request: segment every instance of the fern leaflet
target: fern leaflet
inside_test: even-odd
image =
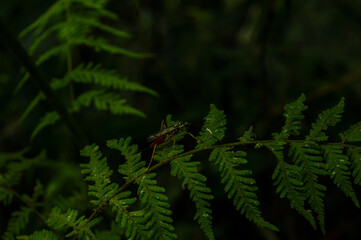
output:
[[[290,135],[294,136],[298,136],[300,134],[301,124],[301,120],[305,118],[304,117],[301,112],[307,109],[307,107],[303,103],[306,99],[304,94],[302,94],[296,101],[289,104],[285,105],[284,110],[285,110],[284,114],[283,114],[286,119],[284,126],[282,128],[281,133],[275,133],[274,135],[274,139],[279,140],[283,140],[287,139]]]
[[[21,207],[21,210],[12,212],[10,220],[8,222],[8,226],[6,231],[3,236],[3,240],[11,240],[15,239],[14,236],[14,235],[18,235],[22,229],[24,229],[29,220],[29,216],[31,212],[31,209],[26,207]]]
[[[344,192],[346,196],[350,197],[351,199],[357,207],[360,207],[359,201],[358,201],[350,180],[350,172],[348,168],[350,164],[347,156],[342,153],[344,147],[336,145],[325,145],[324,147],[326,163],[326,168],[331,178],[337,186],[339,188]]]
[[[228,193],[228,198],[233,198],[233,203],[236,209],[240,210],[241,214],[245,214],[246,218],[253,222],[260,227],[265,227],[278,232],[278,228],[272,224],[264,220],[258,207],[259,203],[257,199],[255,181],[252,177],[248,177],[253,173],[249,170],[239,170],[235,167],[241,165],[248,163],[244,158],[247,154],[241,150],[234,153],[230,151],[230,148],[223,147],[214,149],[211,154],[209,160],[214,162],[219,166],[219,170],[221,173],[222,183],[225,184],[225,192]]]
[[[52,232],[48,230],[42,230],[40,231],[36,231],[32,234],[28,236],[17,236],[17,239],[28,240],[58,240],[59,238]]]
[[[54,207],[51,212],[46,222],[51,227],[57,230],[66,230],[70,228],[73,230],[65,236],[70,237],[77,234],[80,238],[85,237],[89,237],[93,239],[95,238],[95,236],[91,229],[96,224],[101,221],[101,218],[96,218],[89,222],[88,223],[84,215],[78,218],[77,219],[78,214],[78,210],[68,209],[66,213],[61,214],[61,209],[57,207]]]
[[[308,220],[313,228],[316,228],[316,224],[311,212],[304,207],[305,196],[302,191],[303,188],[302,177],[300,174],[300,169],[298,166],[287,163],[284,159],[284,142],[272,142],[272,143],[263,144],[273,153],[277,160],[277,165],[272,176],[274,183],[277,187],[275,192],[279,193],[281,198],[287,197],[290,201],[291,208],[293,208]]]
[[[196,208],[196,213],[193,219],[197,220],[208,239],[215,239],[212,227],[212,211],[210,208],[210,202],[208,202],[214,198],[211,194],[211,190],[206,186],[206,177],[198,172],[196,167],[200,165],[200,162],[194,162],[190,161],[192,155],[188,155],[183,157],[173,159],[170,163],[172,176],[177,176],[179,180],[183,180],[182,185],[182,189],[187,188],[190,193],[190,197],[195,204]],[[184,151],[183,145],[177,145],[173,146],[169,143],[167,147],[163,147],[153,158],[157,161],[162,161],[178,155]],[[167,123],[171,123],[170,119],[168,119]]]
[[[211,104],[210,107],[210,111],[208,115],[204,118],[205,122],[202,128],[202,129],[197,137],[198,143],[196,147],[197,148],[207,147],[213,145],[218,141],[222,140],[225,134],[226,127],[225,126],[227,122],[226,119],[224,112],[219,110],[214,106],[216,105]]]
[[[102,69],[100,65],[95,65],[92,63],[90,63],[85,66],[81,64],[76,68],[65,76],[64,80],[68,81],[72,80],[76,82],[89,83],[93,83],[101,85],[105,87],[110,87],[115,90],[122,90],[135,91],[146,92],[152,95],[157,96],[156,92],[137,83],[129,81],[125,78],[121,78],[115,71],[113,71]]]
[[[354,183],[360,185],[361,183],[361,149],[359,148],[352,148],[348,150],[348,156],[350,157],[351,163],[351,168],[353,169],[352,173],[353,178],[354,176]]]
[[[139,199],[142,207],[146,213],[144,217],[146,222],[146,228],[149,232],[148,233],[148,239],[152,239],[156,240],[161,239],[176,239],[176,234],[172,232],[174,231],[174,227],[171,224],[173,221],[170,216],[172,212],[169,208],[169,204],[167,201],[168,199],[166,195],[164,195],[165,189],[156,185],[157,181],[153,179],[156,175],[155,173],[150,173],[144,175],[136,181],[139,186],[138,191]]]
[[[341,142],[343,143],[348,142],[360,142],[361,140],[361,122],[358,122],[350,127],[349,129],[342,133],[340,133]]]
[[[315,123],[312,123],[312,129],[311,129],[309,134],[306,138],[306,140],[320,142],[325,141],[329,138],[327,137],[324,131],[330,126],[335,126],[341,119],[341,114],[343,113],[344,105],[344,98],[341,98],[340,102],[337,105],[330,109],[328,109],[319,114],[318,118]]]
[[[95,196],[97,200],[91,200],[91,202],[97,206],[109,199],[109,204],[114,212],[116,212],[116,216],[115,221],[121,223],[121,228],[124,229],[127,237],[133,239],[140,239],[144,237],[142,220],[137,213],[128,211],[129,206],[135,203],[136,198],[129,198],[131,194],[130,190],[115,194],[119,187],[117,183],[111,183],[110,178],[112,172],[109,168],[106,162],[106,158],[101,159],[101,154],[98,150],[98,146],[91,145],[84,148],[81,153],[84,156],[90,157],[90,163],[80,165],[85,169],[81,172],[89,174],[86,178],[86,180],[94,182],[94,185],[89,185],[89,196]]]
[[[53,111],[45,114],[45,116],[41,119],[39,123],[34,130],[31,135],[30,139],[34,139],[34,138],[41,130],[50,125],[52,125],[56,123],[60,118],[59,114],[57,112]]]
[[[302,178],[304,185],[302,191],[311,207],[317,215],[317,218],[322,232],[325,233],[324,218],[324,201],[323,203],[324,192],[326,191],[326,187],[318,182],[318,176],[323,175],[328,175],[325,169],[325,165],[321,156],[321,151],[317,149],[320,148],[314,143],[308,142],[310,143],[292,143],[290,150],[290,156],[292,156],[294,161],[296,165],[300,167]]]

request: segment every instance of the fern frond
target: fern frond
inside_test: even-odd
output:
[[[56,235],[52,232],[48,230],[42,230],[40,231],[36,231],[32,234],[28,236],[17,236],[17,239],[22,240],[57,240],[59,239],[57,235]]]
[[[45,116],[41,119],[39,123],[33,131],[30,138],[31,140],[42,130],[46,127],[50,125],[52,125],[56,123],[60,118],[59,114],[57,112],[53,111],[45,114]]]
[[[225,186],[225,192],[228,193],[228,198],[233,199],[233,203],[236,209],[240,210],[241,214],[245,214],[246,218],[260,227],[265,227],[274,231],[278,231],[278,228],[272,224],[264,220],[259,209],[259,202],[255,193],[257,190],[254,179],[250,177],[253,171],[247,170],[240,170],[235,167],[246,164],[247,160],[245,159],[246,153],[242,151],[238,151],[234,153],[229,150],[231,148],[223,147],[214,149],[211,154],[209,160],[214,162],[218,165],[222,180],[221,181]]]
[[[344,132],[339,134],[342,143],[349,142],[360,142],[361,140],[361,122],[359,122],[355,124],[350,126],[350,128]]]
[[[130,137],[129,137],[125,139],[120,137],[119,141],[114,139],[113,140],[109,140],[107,141],[107,145],[109,148],[119,150],[122,154],[125,157],[126,161],[124,164],[120,164],[118,169],[119,173],[120,173],[125,176],[125,179],[128,180],[132,178],[145,171],[145,162],[141,160],[141,156],[139,152],[138,154],[138,146],[136,145],[130,145],[131,139]]]
[[[301,120],[305,119],[303,114],[302,116],[302,111],[306,110],[308,108],[303,103],[306,99],[305,95],[303,93],[297,100],[289,104],[285,105],[284,110],[285,110],[284,114],[283,114],[286,119],[284,126],[282,128],[281,133],[277,134],[274,134],[274,139],[279,140],[284,140],[288,139],[289,136],[297,136],[300,134],[301,124]]]
[[[93,91],[88,91],[84,93],[72,102],[72,106],[71,111],[75,112],[79,110],[82,106],[89,107],[92,102],[97,110],[109,110],[113,114],[120,115],[129,114],[136,115],[141,117],[145,117],[144,113],[126,104],[126,99],[121,99],[118,94],[112,93],[107,93],[101,90],[91,90]]]
[[[89,174],[86,178],[86,180],[94,182],[94,185],[89,186],[89,196],[95,196],[98,200],[90,201],[98,206],[103,202],[110,198],[109,204],[114,212],[116,212],[116,222],[121,223],[121,228],[125,230],[126,237],[130,239],[142,239],[146,236],[145,231],[145,226],[142,218],[139,214],[139,212],[129,212],[128,207],[136,202],[136,198],[130,198],[132,192],[128,191],[125,191],[118,194],[111,198],[119,188],[117,183],[111,183],[110,177],[112,173],[106,162],[106,158],[102,158],[101,154],[98,150],[98,146],[92,145],[93,146],[88,146],[81,151],[81,154],[91,158],[89,164],[82,164],[81,167],[86,168],[81,172]],[[108,145],[113,148],[128,148],[124,146],[125,141],[121,139],[119,144],[113,141],[108,141]],[[128,157],[132,158],[132,154],[131,152]]]
[[[287,197],[290,201],[291,208],[293,208],[309,221],[312,227],[316,229],[316,224],[311,211],[307,210],[304,206],[305,196],[303,193],[303,185],[302,181],[301,170],[298,166],[287,163],[284,159],[284,142],[271,142],[271,143],[263,144],[273,153],[277,160],[277,165],[272,176],[272,180],[274,181],[274,185],[277,186],[276,192],[279,193],[281,198]]]
[[[157,186],[157,181],[153,178],[157,175],[154,173],[150,173],[144,175],[136,180],[136,182],[139,186],[138,190],[138,194],[140,201],[142,207],[146,213],[144,217],[146,224],[146,228],[148,232],[148,239],[156,240],[161,239],[174,239],[178,236],[173,232],[174,228],[171,224],[173,221],[170,216],[172,212],[169,208],[168,197],[164,195],[165,189],[162,187]]]
[[[101,68],[101,65],[94,65],[93,63],[89,63],[89,64],[85,66],[81,64],[76,68],[65,76],[65,79],[70,79],[76,82],[87,83],[93,83],[101,85],[105,87],[110,87],[116,90],[123,90],[144,92],[148,93],[152,95],[157,96],[156,92],[135,82],[129,81],[125,78],[120,77],[115,71],[106,70]]]
[[[254,140],[255,133],[253,131],[253,126],[251,126],[239,139],[240,142],[248,142]]]
[[[327,175],[325,163],[324,164],[323,159],[321,156],[321,152],[316,144],[311,142],[307,143],[291,143],[289,155],[292,156],[294,161],[296,165],[300,167],[301,172],[304,185],[302,191],[304,194],[314,212],[317,214],[317,218],[322,232],[325,233],[324,218],[325,215],[324,210],[324,204],[323,199],[325,195],[326,187],[318,182],[318,176],[323,175]]]
[[[350,164],[349,160],[347,156],[343,154],[343,146],[337,145],[325,145],[324,147],[326,163],[326,168],[331,178],[337,186],[339,188],[344,192],[346,196],[350,197],[351,199],[357,207],[361,207],[357,198],[350,179],[350,171],[348,167]]]
[[[337,105],[330,109],[328,109],[319,114],[318,118],[316,122],[312,123],[312,128],[308,136],[306,136],[306,140],[309,141],[313,141],[320,142],[325,141],[329,138],[327,137],[324,131],[328,129],[328,127],[333,126],[335,126],[341,119],[341,114],[343,113],[344,105],[344,98],[341,98],[340,102]]]
[[[361,185],[361,149],[359,148],[350,148],[352,149],[348,149],[348,156],[350,157],[351,163],[351,168],[353,169],[352,174],[352,175],[354,178],[354,183],[360,185]]]
[[[35,36],[39,34],[51,21],[50,20],[53,16],[57,16],[60,15],[63,10],[64,6],[64,2],[60,1],[56,1],[53,5],[46,10],[39,18],[19,33],[19,38],[23,38],[24,37],[32,31],[34,31],[33,35]]]
[[[152,54],[144,53],[138,53],[119,47],[108,42],[106,39],[98,37],[98,38],[89,37],[87,38],[75,38],[71,39],[71,43],[74,45],[84,45],[94,49],[96,52],[103,51],[114,54],[118,54],[123,55],[134,58],[145,58],[154,56]]]
[[[130,36],[130,34],[124,31],[122,31],[108,25],[102,23],[97,19],[86,17],[85,17],[81,15],[73,15],[71,19],[73,23],[74,23],[81,26],[87,25],[90,27],[99,29],[109,33],[115,36],[123,38],[129,38]]]
[[[78,234],[79,238],[86,237],[90,237],[91,239],[95,239],[95,236],[91,229],[96,224],[101,221],[101,218],[96,218],[88,222],[84,215],[78,218],[78,211],[73,209],[68,209],[66,213],[61,214],[61,209],[57,207],[54,207],[49,215],[48,219],[46,221],[47,224],[57,230],[67,230],[70,228],[73,230],[65,236],[70,237]]]
[[[47,50],[47,51],[43,53],[37,58],[36,63],[37,66],[41,65],[42,63],[46,61],[52,57],[59,55],[61,56],[65,54],[63,53],[66,53],[66,44],[62,44],[55,46]]]
[[[210,111],[208,115],[204,118],[205,122],[197,138],[198,142],[196,148],[200,148],[214,145],[216,142],[222,140],[225,134],[226,126],[227,120],[226,122],[226,117],[223,111],[218,110],[215,105],[211,104],[210,107]]]
[[[196,213],[193,219],[197,220],[208,239],[215,239],[212,227],[212,211],[210,208],[210,202],[208,202],[214,198],[211,194],[211,189],[206,186],[206,177],[198,172],[197,168],[200,164],[200,162],[190,162],[191,154],[181,158],[177,158],[170,162],[171,170],[171,175],[176,176],[181,180],[183,180],[182,186],[183,190],[185,187],[189,190],[191,199],[195,203],[196,207]]]
[[[4,153],[0,154],[0,167],[2,171],[0,175],[0,201],[3,201],[5,205],[10,204],[12,200],[14,192],[10,188],[20,182],[23,173],[34,165],[43,162],[45,157],[45,153],[43,152],[36,156],[32,158],[27,158],[23,156],[27,151],[29,149],[25,149],[19,152],[11,153]]]
[[[214,198],[211,194],[211,190],[206,186],[206,177],[198,172],[196,167],[200,165],[200,162],[190,162],[192,155],[188,155],[183,157],[173,159],[170,163],[172,176],[177,176],[179,180],[182,180],[182,187],[183,189],[187,188],[190,193],[190,197],[195,204],[196,208],[196,213],[193,220],[197,220],[205,234],[208,239],[215,239],[212,227],[212,211],[210,208],[210,202],[208,202]],[[182,145],[177,145],[173,146],[173,143],[161,148],[154,157],[154,160],[159,162],[181,154],[184,150]],[[167,117],[167,123],[171,123],[170,117]]]
[[[47,29],[39,36],[35,39],[31,46],[29,50],[29,54],[32,55],[34,54],[40,44],[46,40],[49,36],[55,32],[60,31],[61,29],[66,27],[66,23],[64,22],[60,22],[58,23],[53,25]]]
[[[96,207],[106,200],[115,193],[118,188],[118,184],[111,182],[110,178],[113,172],[111,169],[110,171],[107,163],[107,159],[98,151],[99,147],[94,144],[90,146],[87,146],[81,150],[80,154],[85,157],[89,157],[90,159],[89,163],[80,165],[83,169],[80,173],[89,175],[84,179],[94,183],[88,186],[89,190],[88,195],[97,198],[91,201]]]
[[[2,240],[12,240],[16,238],[14,236],[18,235],[22,229],[24,229],[29,220],[29,216],[31,212],[31,209],[27,207],[21,207],[20,211],[16,211],[12,212],[11,217],[8,223],[7,229],[3,236]]]

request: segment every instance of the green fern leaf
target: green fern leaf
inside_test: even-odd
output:
[[[98,151],[99,147],[94,144],[90,146],[87,146],[80,152],[82,156],[89,157],[90,159],[89,163],[80,165],[83,169],[81,174],[88,174],[85,180],[93,182],[93,184],[89,185],[89,190],[88,195],[97,198],[91,201],[96,207],[106,200],[115,193],[118,188],[118,184],[114,183],[111,183],[110,177],[111,177],[113,171],[109,169],[106,157],[102,158],[102,154]]]
[[[120,151],[124,157],[125,157],[126,161],[124,164],[120,164],[118,169],[119,173],[120,173],[125,176],[125,179],[128,180],[136,176],[145,171],[145,162],[141,160],[141,156],[139,152],[138,154],[138,146],[136,145],[130,145],[131,139],[129,136],[128,138],[124,139],[122,138],[118,140],[120,141],[115,140],[115,139],[107,141],[107,146],[112,149],[116,149]]]
[[[52,125],[56,123],[60,118],[57,112],[53,111],[51,112],[46,113],[46,114],[40,121],[40,122],[36,127],[32,133],[30,138],[31,140],[42,130],[46,127],[50,125]]]
[[[205,185],[206,177],[201,174],[197,171],[197,166],[199,166],[200,162],[190,162],[192,155],[188,155],[183,157],[173,159],[170,163],[171,169],[171,175],[176,176],[181,180],[183,180],[182,187],[183,189],[186,188],[189,190],[191,199],[195,203],[196,207],[196,213],[193,219],[197,220],[208,239],[215,239],[212,227],[212,212],[210,208],[210,200],[214,198],[211,194],[211,190]],[[154,156],[154,160],[159,162],[181,154],[184,150],[182,145],[173,145],[173,142],[165,146],[162,146],[162,149],[158,151],[156,155]],[[167,117],[167,123],[172,125],[176,122],[172,122],[169,117]],[[175,138],[178,136],[174,136]]]
[[[243,135],[243,136],[239,138],[239,141],[244,143],[247,142],[254,140],[255,133],[253,131],[253,126],[251,126]]]
[[[106,25],[102,23],[97,19],[94,19],[86,17],[79,15],[75,15],[71,17],[73,24],[75,21],[75,24],[82,26],[87,25],[90,27],[99,29],[109,33],[116,36],[123,38],[129,38],[130,36],[130,34],[124,31],[121,31],[117,29],[110,26]]]
[[[216,105],[211,104],[210,107],[210,111],[208,115],[204,118],[205,122],[199,135],[197,138],[198,142],[196,148],[208,147],[213,145],[218,141],[222,140],[225,134],[226,126],[227,120],[226,122],[226,117],[223,111],[218,110],[215,106]]]
[[[324,201],[323,203],[324,192],[326,191],[326,187],[318,182],[318,176],[323,175],[328,175],[325,169],[326,167],[321,156],[321,152],[318,150],[318,146],[314,143],[308,142],[310,143],[292,143],[290,149],[290,156],[293,156],[293,161],[294,159],[296,165],[300,167],[302,175],[304,185],[302,190],[304,193],[311,207],[317,215],[320,227],[323,233],[325,233],[324,218]]]
[[[19,234],[22,229],[24,229],[29,220],[29,216],[31,212],[31,209],[26,207],[21,207],[21,210],[12,212],[10,220],[8,222],[8,226],[6,231],[3,236],[3,240],[12,240],[16,238],[14,236]]]
[[[94,185],[89,185],[89,195],[97,197],[98,200],[92,200],[91,202],[97,205],[99,205],[110,197],[109,204],[114,212],[116,212],[116,222],[121,223],[121,228],[125,230],[126,237],[130,239],[142,239],[146,236],[145,231],[145,227],[143,219],[138,215],[127,211],[128,207],[136,202],[136,198],[130,198],[131,192],[127,191],[122,192],[112,197],[116,192],[118,188],[118,184],[114,183],[111,183],[110,178],[112,172],[109,168],[106,162],[106,158],[102,158],[101,154],[98,150],[98,146],[92,145],[93,146],[88,146],[81,151],[82,156],[90,157],[90,164],[82,164],[81,167],[86,168],[81,172],[84,173],[91,174],[85,179],[94,182]],[[113,140],[107,142],[108,147],[120,150],[127,158],[128,166],[138,159],[139,154],[135,154],[138,148],[134,145],[129,147],[130,139],[129,137],[125,142],[123,138],[118,141]],[[129,177],[132,177],[134,173],[130,170],[126,173],[129,173]]]
[[[315,123],[312,123],[312,129],[311,129],[309,134],[306,138],[307,141],[314,141],[319,142],[326,141],[328,138],[325,133],[324,131],[328,129],[328,127],[333,126],[335,126],[341,119],[341,114],[343,113],[344,105],[344,98],[341,98],[340,102],[337,105],[330,109],[328,109],[319,114],[318,118]]]
[[[349,129],[342,133],[340,133],[341,142],[343,143],[348,142],[360,142],[361,140],[361,122],[358,122],[350,127]]]
[[[144,215],[143,211],[129,212],[128,207],[136,202],[136,198],[129,198],[132,192],[126,191],[118,194],[113,198],[110,199],[109,203],[115,213],[116,211],[116,222],[120,223],[120,227],[125,231],[125,236],[129,239],[145,239],[147,235],[146,234],[144,221],[143,216]]]
[[[339,188],[344,192],[346,196],[350,197],[351,199],[357,207],[361,207],[357,198],[350,179],[350,172],[348,167],[350,163],[347,156],[342,153],[343,149],[343,146],[335,145],[324,145],[326,164],[326,168],[331,178],[337,186]]]
[[[228,198],[233,198],[233,203],[236,209],[240,210],[241,214],[245,214],[246,218],[253,222],[258,226],[268,228],[274,231],[278,231],[278,228],[272,224],[264,220],[258,207],[259,203],[257,199],[255,181],[252,177],[248,177],[253,173],[249,170],[242,170],[236,169],[237,166],[246,164],[247,160],[245,159],[246,153],[242,151],[238,151],[234,153],[230,151],[230,148],[223,147],[214,149],[211,154],[209,160],[215,162],[219,167],[219,171],[221,172],[222,182],[225,186],[225,192],[228,193]]]
[[[59,238],[52,232],[48,230],[42,230],[40,231],[36,231],[32,234],[28,236],[17,236],[17,239],[21,240],[58,240]]]
[[[88,107],[92,103],[94,103],[95,108],[99,110],[109,110],[113,114],[120,115],[129,114],[136,115],[141,117],[145,117],[144,113],[126,104],[126,100],[119,98],[118,94],[112,93],[106,93],[100,90],[92,90],[94,91],[89,91],[79,96],[76,100],[72,102],[72,106],[71,111],[74,112],[78,111],[82,106]]]
[[[151,54],[137,53],[111,44],[105,39],[99,37],[97,38],[87,37],[89,38],[75,38],[71,39],[71,43],[75,45],[85,45],[92,48],[97,52],[101,51],[101,50],[109,53],[116,54],[124,55],[133,58],[142,58],[153,57],[153,55]]]
[[[359,148],[352,148],[348,150],[348,156],[350,157],[351,163],[351,168],[353,169],[352,174],[352,175],[354,178],[354,183],[360,185],[361,185],[361,149]]]
[[[174,239],[178,236],[173,232],[174,228],[171,224],[173,220],[170,216],[173,212],[169,209],[169,205],[167,196],[162,193],[166,191],[164,188],[157,186],[157,181],[153,179],[156,175],[155,173],[150,173],[144,175],[136,180],[136,182],[139,186],[138,190],[138,194],[140,201],[142,207],[146,213],[144,217],[146,222],[147,222],[146,227],[148,231],[148,239],[156,240],[161,239]]]
[[[279,193],[281,198],[287,197],[290,201],[291,208],[293,208],[308,220],[313,228],[316,228],[316,224],[312,214],[310,210],[305,209],[304,204],[305,198],[305,194],[303,194],[303,186],[302,177],[300,174],[301,170],[298,166],[287,163],[284,159],[284,142],[271,142],[271,143],[263,144],[273,153],[277,160],[277,165],[272,176],[274,183],[277,187],[275,192]]]
[[[281,133],[277,134],[274,134],[274,139],[279,140],[284,140],[288,139],[289,136],[298,136],[300,133],[301,126],[301,122],[304,118],[303,114],[302,116],[302,111],[306,110],[308,108],[303,103],[306,99],[305,95],[303,93],[296,101],[289,104],[285,105],[284,110],[285,110],[284,114],[283,114],[286,119],[284,126],[282,128]]]
[[[159,95],[156,92],[137,83],[129,81],[125,78],[121,78],[115,71],[111,71],[102,69],[100,65],[95,65],[91,63],[85,66],[81,64],[76,68],[65,76],[65,79],[71,79],[76,82],[89,83],[93,83],[101,85],[105,87],[110,87],[116,90],[121,90],[136,91],[145,92],[155,96]]]
[[[77,233],[80,239],[84,236],[90,237],[94,240],[95,236],[91,230],[91,226],[92,227],[102,219],[100,218],[96,218],[91,221],[87,224],[87,220],[84,215],[78,218],[78,211],[73,209],[68,209],[66,213],[61,214],[61,209],[57,207],[54,207],[49,215],[48,219],[46,221],[47,224],[57,230],[67,230],[70,228],[73,230],[65,236],[70,237],[76,235]]]

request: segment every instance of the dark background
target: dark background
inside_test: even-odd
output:
[[[330,131],[332,140],[337,141],[337,133],[360,120],[361,100],[361,2],[348,0],[312,1],[271,0],[177,1],[109,1],[108,8],[120,17],[117,27],[132,34],[131,38],[120,42],[121,46],[134,51],[154,54],[153,58],[139,59],[91,52],[86,49],[80,49],[77,56],[79,62],[93,61],[117,70],[121,74],[158,92],[159,97],[138,93],[127,94],[128,102],[145,113],[148,117],[117,116],[91,109],[83,110],[75,116],[93,141],[104,146],[107,139],[132,136],[133,142],[143,145],[146,137],[159,129],[161,121],[170,113],[174,119],[200,124],[209,110],[209,104],[213,103],[227,114],[228,126],[225,142],[234,141],[253,124],[258,139],[271,139],[271,132],[279,132],[283,122],[282,111],[285,104],[298,98],[302,92],[306,94],[308,107],[303,133],[307,134],[310,125],[319,112],[336,104],[342,96],[346,97],[346,107],[342,122]],[[259,229],[234,210],[232,202],[226,198],[215,167],[207,162],[206,155],[195,156],[205,166],[201,170],[208,178],[208,184],[216,198],[212,201],[215,233],[218,239],[248,239],[358,239],[361,222],[360,211],[326,178],[321,180],[328,188],[325,200],[326,237],[319,231],[314,231],[306,221],[289,207],[289,201],[279,198],[270,180],[276,161],[267,151],[245,148],[249,152],[247,168],[252,169],[259,188],[258,194],[265,219],[279,227],[281,232],[274,233]],[[30,143],[29,137],[39,118],[52,108],[45,103],[38,106],[22,125],[15,128],[14,124],[38,91],[37,85],[29,81],[16,95],[14,90],[21,77],[20,64],[8,49],[1,48],[0,57],[0,151],[5,152],[18,150],[30,144],[34,152],[46,149],[51,158],[77,162],[82,161],[78,156],[78,151],[65,127],[60,123],[42,132]],[[194,207],[186,192],[180,191],[180,183],[167,173],[167,166],[159,174],[159,184],[165,187],[172,207],[178,239],[206,239],[197,224],[193,223]],[[1,1],[0,13],[2,18],[16,35],[45,11],[52,2],[39,1]],[[49,77],[57,76],[64,68],[55,59],[40,68]],[[185,138],[185,142],[192,146],[192,138]],[[360,195],[360,186],[354,186],[358,197]],[[7,225],[1,221],[0,231]],[[30,43],[25,40],[23,44],[27,48]],[[194,135],[200,129],[194,128]]]

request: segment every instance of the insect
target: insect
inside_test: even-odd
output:
[[[153,147],[153,150],[150,162],[146,170],[146,172],[149,168],[151,164],[154,157],[156,146],[167,141],[173,137],[178,133],[184,131],[191,136],[196,139],[191,133],[187,132],[186,131],[191,123],[185,122],[182,123],[178,123],[169,127],[162,129],[151,135],[147,137],[147,142],[151,142],[150,147]],[[163,122],[162,120],[162,128],[163,126],[164,120]],[[174,148],[175,141],[175,137],[173,147]]]

